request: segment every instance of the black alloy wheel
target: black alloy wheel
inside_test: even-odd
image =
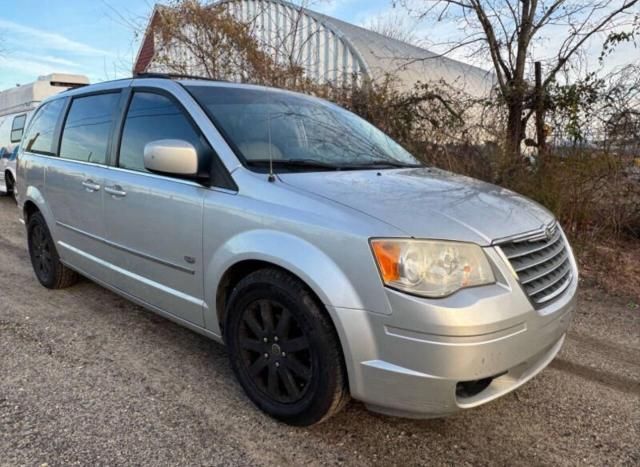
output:
[[[30,234],[30,245],[32,264],[37,277],[42,282],[49,282],[51,279],[53,268],[52,246],[47,234],[44,229],[44,225],[39,224],[34,225]]]
[[[276,419],[292,425],[306,426],[321,422],[338,412],[349,400],[347,376],[340,343],[328,313],[304,284],[293,276],[282,270],[273,268],[255,271],[243,279],[234,287],[225,310],[224,335],[232,368],[245,392],[258,407]]]
[[[61,262],[53,240],[44,218],[40,212],[35,212],[28,217],[27,224],[27,236],[29,253],[33,269],[38,280],[43,286],[52,289],[64,288],[72,285],[77,282],[78,276],[76,272],[68,268]]]
[[[308,390],[314,364],[310,348],[309,340],[302,330],[296,319],[284,305],[273,300],[261,299],[252,303],[243,311],[239,332],[239,343],[242,350],[242,362],[252,381],[260,391],[275,401],[282,403],[292,403],[300,400]]]

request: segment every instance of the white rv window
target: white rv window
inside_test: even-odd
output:
[[[23,135],[26,119],[26,114],[22,114],[14,117],[12,125],[11,134],[11,139],[11,143],[20,142]]]

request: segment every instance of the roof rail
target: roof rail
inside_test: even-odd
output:
[[[223,82],[230,82],[225,80],[210,78],[212,77],[194,75],[177,73],[170,73],[148,72],[141,72],[133,74],[133,78],[150,78],[173,79],[182,79],[205,80]]]

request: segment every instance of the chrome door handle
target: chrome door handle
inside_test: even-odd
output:
[[[100,185],[93,182],[93,180],[89,179],[82,182],[82,186],[85,187],[86,191],[90,192],[94,192],[100,190],[101,186]]]
[[[118,185],[113,185],[115,186],[105,187],[105,191],[115,197],[124,197],[128,194]]]

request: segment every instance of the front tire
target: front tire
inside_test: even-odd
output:
[[[307,426],[322,422],[340,410],[349,399],[346,373],[339,341],[330,319],[303,283],[285,272],[277,269],[263,269],[250,274],[233,289],[226,312],[225,337],[232,367],[241,385],[251,400],[264,412],[285,423],[298,426]]]
[[[52,237],[44,219],[41,213],[37,212],[29,217],[27,225],[28,243],[29,252],[33,269],[38,280],[44,287],[51,289],[59,289],[69,287],[77,282],[78,276],[76,272],[68,268],[61,262]]]

